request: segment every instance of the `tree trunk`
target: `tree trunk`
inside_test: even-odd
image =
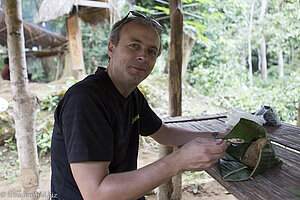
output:
[[[278,53],[278,67],[279,77],[283,77],[284,75],[284,66],[283,57],[283,53],[281,49]]]
[[[167,56],[166,60],[166,64],[164,69],[164,73],[167,74],[169,73],[170,61],[170,49],[169,47]]]
[[[43,70],[43,74],[45,78],[45,80],[49,81],[50,83],[54,78],[54,62],[53,57],[43,57],[45,58],[41,58],[41,62]]]
[[[262,23],[264,19],[265,14],[267,7],[267,0],[262,0],[261,3],[261,10],[259,18],[260,29],[261,37],[260,49],[262,66],[261,67],[261,75],[263,80],[266,81],[267,79],[267,67],[266,50],[266,43],[265,38],[262,32],[263,26],[262,28]]]
[[[298,107],[298,111],[297,122],[297,126],[299,126],[300,128],[300,98],[299,100]]]
[[[63,61],[62,63],[63,57],[63,55],[61,54],[59,54],[57,60],[58,58],[57,63],[57,67],[55,75],[55,79],[53,80],[57,81],[58,80],[60,76],[61,70],[63,67],[62,68],[63,63],[62,65]]]
[[[36,138],[34,129],[36,118],[36,113],[38,106],[38,100],[36,96],[31,94],[28,86],[27,69],[25,55],[24,35],[23,28],[21,4],[21,0],[5,0],[5,11],[7,27],[7,38],[10,72],[12,95],[12,99],[14,112],[14,116],[18,153],[22,187],[23,193],[31,193],[36,194],[39,186],[39,168],[37,152]],[[35,199],[33,196],[27,199]]]
[[[266,81],[267,79],[267,66],[266,51],[266,44],[264,36],[262,36],[262,40],[260,45],[261,59],[261,75],[263,80]]]
[[[257,49],[258,61],[257,66],[260,73],[262,68],[261,66],[261,62],[262,64],[261,59],[262,61],[261,57],[260,48]]]
[[[196,40],[195,34],[191,31],[185,34],[184,33],[183,46],[183,53],[182,70],[182,79],[184,82],[187,69],[190,56],[194,45]]]
[[[251,7],[250,15],[249,26],[248,43],[248,59],[249,69],[249,73],[248,78],[249,76],[249,82],[251,88],[253,86],[253,82],[252,75],[253,74],[252,69],[252,51],[251,44],[252,28],[253,14],[254,12],[255,0],[252,0]]]

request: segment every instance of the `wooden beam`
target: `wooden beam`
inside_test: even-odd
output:
[[[25,48],[25,52],[26,56],[33,55],[37,57],[42,57],[57,56],[57,55],[65,53],[68,50],[62,49],[44,49],[36,51],[32,50],[26,50]],[[6,51],[0,51],[0,56],[4,55],[8,55],[8,52]]]
[[[92,7],[101,8],[110,8],[110,5],[108,3],[104,2],[95,1],[85,0],[78,0],[77,5],[82,6]]]

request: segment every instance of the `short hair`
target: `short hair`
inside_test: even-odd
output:
[[[4,64],[7,64],[5,65],[9,64],[9,58],[7,56],[4,60]]]
[[[128,14],[127,16],[114,24],[112,28],[109,40],[115,45],[117,46],[119,42],[120,38],[120,34],[122,29],[124,25],[132,21],[134,21],[142,23],[148,26],[153,28],[155,30],[159,37],[160,44],[157,57],[161,54],[162,48],[161,40],[162,36],[161,35],[162,29],[158,22],[155,22],[154,19],[147,17],[128,17]]]

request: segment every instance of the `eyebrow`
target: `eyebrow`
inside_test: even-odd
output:
[[[129,41],[135,42],[142,43],[142,41],[138,39],[133,38]],[[156,45],[151,45],[150,48],[153,48],[157,50],[158,51],[159,50],[158,47],[154,46]]]

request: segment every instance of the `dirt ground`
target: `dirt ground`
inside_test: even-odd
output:
[[[188,173],[182,175],[182,200],[197,200],[201,199],[206,200],[235,200],[236,198],[230,194],[218,183],[205,172],[199,172],[198,174]],[[20,182],[17,177],[19,173],[17,153],[14,147],[6,146],[0,146],[0,199],[6,200],[17,199],[18,194],[22,194]],[[141,140],[141,143],[138,162],[138,166],[141,167],[153,162],[158,159],[158,146],[153,141],[149,140]],[[41,194],[43,200],[49,199],[50,191],[50,156],[48,155],[39,160],[41,172],[40,177],[40,188]],[[41,83],[30,83],[29,86],[30,91],[33,91],[40,99],[62,88],[65,82],[52,82],[51,84]],[[0,81],[0,97],[10,100],[11,96],[10,85],[9,81]],[[157,189],[155,189],[145,196],[149,200],[153,200],[157,199],[156,195]]]
[[[43,83],[31,82],[28,84],[29,88],[30,91],[36,95],[41,99],[46,96],[49,95],[57,90],[61,90],[64,85],[65,85],[65,81],[58,81],[54,82],[48,83]],[[2,81],[0,77],[0,96],[8,101],[9,101],[12,99],[11,90],[10,81],[3,80]]]

